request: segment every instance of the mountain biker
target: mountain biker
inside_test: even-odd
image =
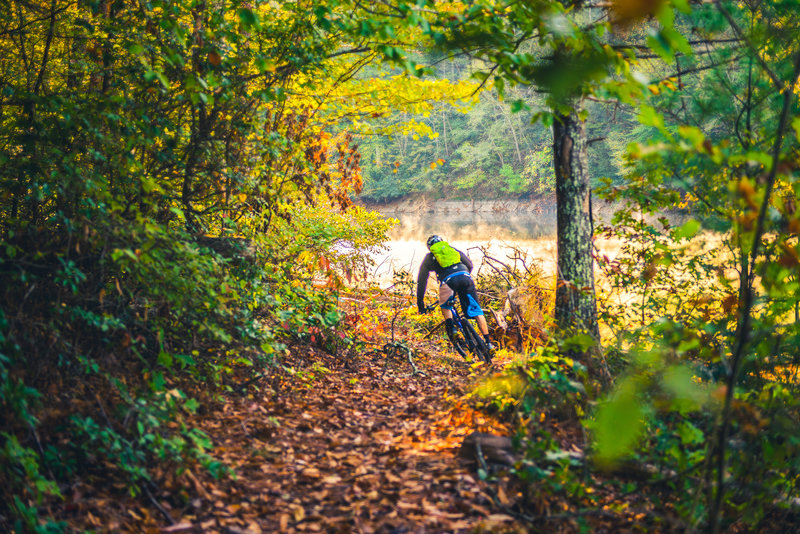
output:
[[[463,313],[469,318],[475,319],[490,351],[493,352],[497,347],[490,341],[488,327],[483,311],[478,303],[476,287],[470,274],[473,267],[471,260],[465,253],[452,247],[438,235],[431,235],[427,240],[426,245],[430,252],[424,257],[420,267],[417,282],[417,302],[419,313],[425,313],[424,297],[430,272],[434,270],[440,283],[439,294],[439,302],[442,313],[445,319],[445,326],[448,336],[452,337],[455,331],[455,324],[453,320],[452,305],[446,303],[455,292],[459,299]]]

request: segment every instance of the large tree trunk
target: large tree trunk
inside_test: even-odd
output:
[[[592,249],[591,189],[588,168],[585,124],[579,117],[580,106],[576,104],[570,114],[556,114],[553,129],[557,206],[557,268],[558,272],[555,309],[555,318],[560,328],[587,332],[599,341],[594,284]]]

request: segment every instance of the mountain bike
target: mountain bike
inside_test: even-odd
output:
[[[464,359],[468,360],[468,353],[475,355],[478,359],[490,364],[492,359],[492,355],[483,338],[476,330],[475,328],[465,315],[461,315],[456,307],[457,300],[453,294],[444,304],[451,306],[455,328],[453,334],[448,334],[448,338],[454,350]],[[426,310],[431,311],[440,306],[437,302],[426,307]]]

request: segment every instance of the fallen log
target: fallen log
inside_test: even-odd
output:
[[[474,432],[465,437],[459,450],[459,456],[470,463],[481,463],[482,459],[489,463],[510,466],[514,465],[517,459],[513,446],[511,438],[507,436],[502,436],[481,432]]]

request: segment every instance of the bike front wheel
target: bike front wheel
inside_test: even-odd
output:
[[[468,352],[471,350],[465,338],[458,335],[454,332],[453,334],[448,334],[448,337],[453,348],[460,356],[466,360],[468,360]]]

